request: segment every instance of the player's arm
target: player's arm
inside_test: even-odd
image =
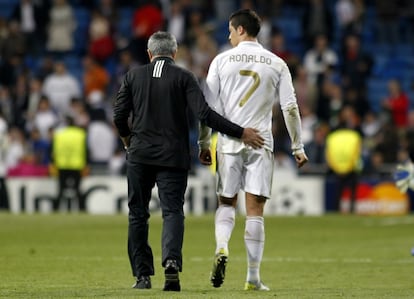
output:
[[[299,110],[297,103],[291,76],[290,72],[287,66],[288,65],[284,65],[280,78],[279,87],[279,95],[280,103],[286,126],[288,132],[291,140],[291,144],[292,154],[294,155],[298,168],[302,167],[308,160],[308,159],[305,153],[303,142],[302,143],[301,120]]]
[[[125,148],[129,147],[130,137],[131,132],[129,127],[128,120],[129,115],[132,108],[132,98],[130,92],[129,86],[128,73],[124,78],[124,79],[118,92],[113,108],[114,113],[113,114],[113,120],[116,127],[123,143]]]
[[[206,83],[203,91],[206,101],[211,108],[217,111],[217,103],[219,96],[219,79],[217,65],[217,59],[214,59],[210,65],[206,80]],[[199,154],[199,158],[200,162],[204,165],[211,165],[212,161],[211,157],[210,144],[212,129],[202,122],[199,122],[199,133],[198,138]]]

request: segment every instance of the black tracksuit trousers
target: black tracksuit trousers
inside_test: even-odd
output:
[[[127,161],[128,197],[129,214],[128,237],[128,252],[133,275],[136,277],[154,275],[154,266],[152,249],[148,241],[148,236],[149,226],[148,222],[150,215],[149,204],[153,187],[157,184],[163,220],[162,237],[162,266],[165,266],[166,260],[171,259],[176,260],[181,272],[182,269],[182,250],[184,231],[184,214],[183,210],[185,190],[187,186],[188,170],[137,163]]]

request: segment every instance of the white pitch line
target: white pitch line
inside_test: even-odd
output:
[[[414,264],[414,259],[410,258],[395,260],[374,260],[370,258],[344,258],[340,259],[334,258],[314,258],[292,257],[265,257],[262,262],[267,263],[300,263],[323,264],[337,263],[348,264],[367,264],[376,263],[399,264]],[[189,260],[193,262],[205,262],[212,261],[213,259],[201,257],[190,257]],[[230,257],[229,261],[240,262],[245,262],[246,258],[244,257]]]

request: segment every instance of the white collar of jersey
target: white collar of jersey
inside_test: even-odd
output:
[[[243,46],[256,47],[263,48],[263,46],[257,42],[251,41],[241,41],[240,43],[239,41],[238,48],[239,46]]]

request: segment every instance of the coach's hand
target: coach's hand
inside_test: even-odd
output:
[[[245,144],[250,146],[256,149],[263,147],[264,143],[264,138],[259,135],[259,131],[257,129],[249,128],[244,128],[242,137],[241,138],[241,139]]]
[[[199,159],[201,163],[201,164],[206,165],[208,166],[212,164],[212,162],[211,153],[209,149],[203,149],[205,150],[200,150],[199,155]]]
[[[296,163],[298,168],[300,168],[305,164],[308,162],[308,158],[305,153],[299,153],[294,155]]]

